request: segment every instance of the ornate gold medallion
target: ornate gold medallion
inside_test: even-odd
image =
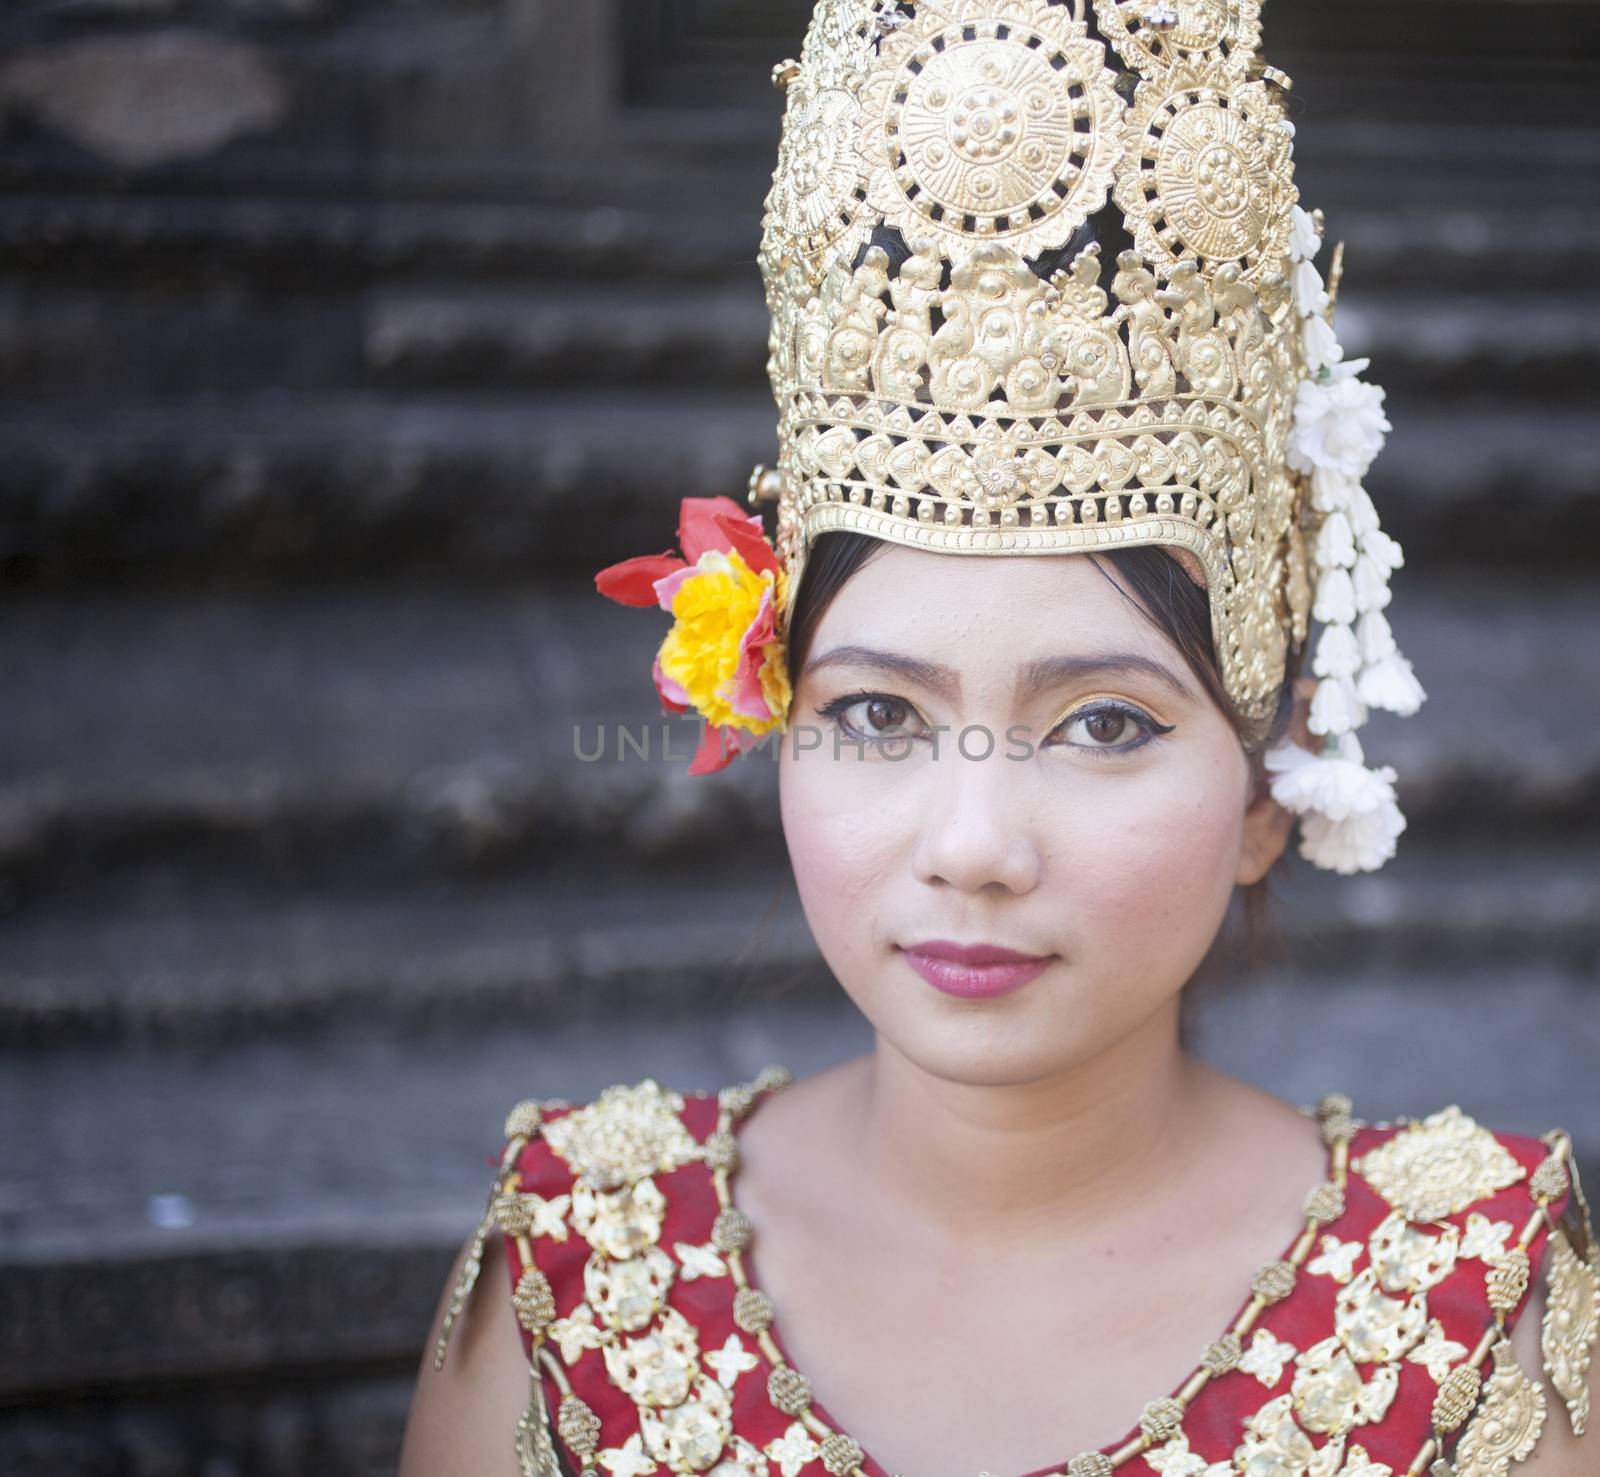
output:
[[[1219,65],[1183,64],[1139,84],[1128,119],[1128,143],[1116,178],[1115,197],[1124,212],[1139,251],[1150,261],[1166,269],[1182,259],[1238,263],[1245,281],[1281,267],[1290,229],[1289,207],[1297,197],[1281,108],[1264,84],[1236,79]]]
[[[1512,1463],[1520,1461],[1533,1450],[1547,1416],[1544,1391],[1521,1370],[1509,1341],[1501,1338],[1492,1349],[1496,1369],[1486,1384],[1480,1407],[1461,1436],[1454,1458],[1457,1477],[1505,1477]]]
[[[684,1104],[681,1094],[664,1090],[655,1080],[647,1078],[635,1085],[617,1084],[606,1088],[592,1103],[544,1123],[544,1139],[591,1188],[612,1189],[656,1172],[668,1172],[699,1157],[699,1146],[677,1116]],[[577,1208],[574,1189],[574,1221]]]
[[[1528,1171],[1489,1132],[1453,1105],[1405,1128],[1355,1162],[1353,1166],[1392,1207],[1411,1220],[1425,1222],[1441,1219],[1525,1178]]]
[[[920,5],[911,21],[884,38],[862,94],[861,152],[869,173],[868,202],[906,236],[940,237],[946,249],[986,238],[1004,240],[1023,257],[1065,244],[1086,218],[1104,206],[1122,146],[1122,106],[1102,43],[1091,38],[1069,7],[1038,0],[989,0],[978,13],[951,20],[937,5]]]
[[[1261,37],[1260,0],[1169,0],[1165,5],[1152,5],[1149,0],[1097,0],[1095,10],[1101,31],[1128,66],[1148,78],[1181,61],[1215,61],[1242,78],[1254,57]]]

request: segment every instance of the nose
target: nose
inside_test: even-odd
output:
[[[1032,829],[1026,781],[1031,769],[1027,763],[1007,760],[1004,742],[998,742],[987,756],[984,736],[973,734],[965,745],[941,745],[936,759],[925,767],[923,776],[928,787],[912,863],[917,878],[930,885],[947,884],[962,892],[976,892],[996,886],[1019,896],[1032,890],[1038,883],[1042,862]]]

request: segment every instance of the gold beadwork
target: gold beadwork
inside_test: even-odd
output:
[[[1202,1355],[1201,1364],[1212,1376],[1219,1376],[1237,1368],[1243,1354],[1242,1343],[1238,1335],[1230,1331],[1208,1345]]]
[[[544,1330],[556,1316],[556,1307],[552,1289],[546,1275],[535,1266],[523,1269],[511,1299],[519,1321],[523,1328],[536,1335],[542,1334]]]
[[[1490,1308],[1499,1315],[1509,1314],[1519,1305],[1530,1284],[1531,1269],[1529,1256],[1524,1249],[1517,1247],[1508,1251],[1490,1267],[1487,1278],[1487,1291]]]
[[[1139,1428],[1147,1444],[1155,1445],[1166,1441],[1176,1435],[1181,1428],[1184,1407],[1172,1397],[1163,1397],[1148,1402],[1142,1409],[1139,1420]]]
[[[863,1460],[864,1453],[858,1443],[852,1438],[839,1432],[832,1432],[821,1441],[821,1457],[826,1470],[838,1477],[843,1477]]]
[[[776,1408],[785,1414],[798,1416],[809,1407],[812,1398],[810,1384],[806,1377],[788,1365],[778,1365],[772,1369],[768,1381],[769,1397]]]
[[[1549,1269],[1546,1307],[1541,1326],[1541,1346],[1546,1370],[1552,1385],[1565,1402],[1574,1435],[1584,1434],[1591,1404],[1587,1378],[1593,1349],[1600,1336],[1600,1269],[1577,1256],[1565,1232],[1558,1228],[1550,1234],[1547,1253]]]
[[[1432,1409],[1432,1423],[1437,1433],[1448,1434],[1459,1428],[1471,1413],[1478,1400],[1483,1378],[1475,1365],[1463,1364],[1451,1370],[1437,1390]]]
[[[718,1091],[719,1109],[735,1121],[747,1116],[754,1103],[757,1094],[752,1086],[746,1083],[727,1085]]]
[[[1288,1297],[1294,1288],[1298,1272],[1293,1263],[1286,1260],[1277,1260],[1263,1265],[1257,1272],[1252,1282],[1252,1291],[1269,1304],[1276,1303]]]
[[[756,1333],[769,1328],[773,1317],[773,1305],[767,1294],[760,1289],[746,1286],[740,1289],[734,1297],[733,1316],[738,1327],[748,1333]]]
[[[1321,1121],[1320,1132],[1324,1143],[1330,1146],[1338,1144],[1347,1144],[1354,1138],[1359,1126],[1352,1116],[1341,1114],[1330,1114]]]
[[[711,1238],[713,1244],[719,1251],[728,1252],[741,1250],[750,1245],[753,1233],[751,1223],[741,1210],[730,1208],[720,1212],[713,1223]]]
[[[1558,1199],[1565,1194],[1569,1186],[1569,1178],[1563,1158],[1553,1154],[1544,1159],[1534,1170],[1529,1183],[1530,1194],[1541,1201]]]
[[[1319,1119],[1338,1117],[1349,1117],[1353,1115],[1355,1105],[1349,1095],[1341,1092],[1330,1092],[1322,1097],[1317,1104],[1316,1113]]]
[[[1113,1464],[1107,1456],[1097,1450],[1083,1453],[1073,1458],[1068,1464],[1066,1470],[1068,1477],[1111,1477],[1115,1469]]]
[[[519,1137],[532,1138],[538,1133],[542,1118],[542,1110],[539,1100],[526,1099],[517,1103],[509,1112],[504,1122],[504,1136],[508,1139]]]
[[[1437,1221],[1524,1178],[1527,1172],[1493,1135],[1453,1105],[1401,1131],[1365,1155],[1353,1166],[1391,1205],[1412,1221]]]
[[[737,1139],[732,1133],[725,1130],[717,1130],[709,1134],[703,1145],[703,1157],[708,1167],[714,1170],[720,1169],[729,1170],[736,1168],[738,1154]]]
[[[1501,1338],[1491,1349],[1496,1367],[1487,1384],[1481,1408],[1461,1436],[1455,1455],[1456,1477],[1504,1477],[1512,1463],[1521,1461],[1532,1452],[1546,1420],[1546,1402],[1543,1390],[1521,1370],[1509,1341]]]
[[[1342,1218],[1345,1208],[1345,1194],[1341,1187],[1331,1182],[1324,1182],[1313,1189],[1304,1202],[1304,1213],[1308,1219],[1327,1224]]]
[[[769,1064],[758,1072],[751,1085],[757,1093],[774,1092],[793,1083],[793,1075],[790,1069],[780,1064]]]
[[[582,1398],[569,1392],[563,1396],[558,1410],[557,1429],[561,1438],[583,1464],[589,1465],[596,1451],[601,1422],[595,1412]]]

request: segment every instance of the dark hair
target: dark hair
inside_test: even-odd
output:
[[[1266,726],[1248,721],[1226,693],[1212,634],[1209,597],[1165,548],[1157,545],[1137,545],[1086,553],[1100,571],[1178,649],[1197,681],[1230,722],[1249,756],[1256,793],[1266,784],[1263,753],[1282,738],[1292,717],[1294,684],[1303,650],[1293,650],[1273,716]],[[789,669],[797,681],[821,617],[848,579],[888,544],[875,536],[837,529],[819,535],[810,548],[787,627],[786,648]],[[1271,894],[1269,874],[1242,890],[1248,962],[1252,967],[1266,962]],[[1117,579],[1106,572],[1105,559],[1115,568]],[[1205,974],[1210,958],[1197,974]]]

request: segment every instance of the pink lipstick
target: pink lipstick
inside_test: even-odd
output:
[[[1028,954],[991,944],[962,944],[945,940],[927,940],[901,949],[909,965],[929,983],[947,994],[970,998],[986,998],[998,996],[1019,988],[1036,977],[1055,956]]]

